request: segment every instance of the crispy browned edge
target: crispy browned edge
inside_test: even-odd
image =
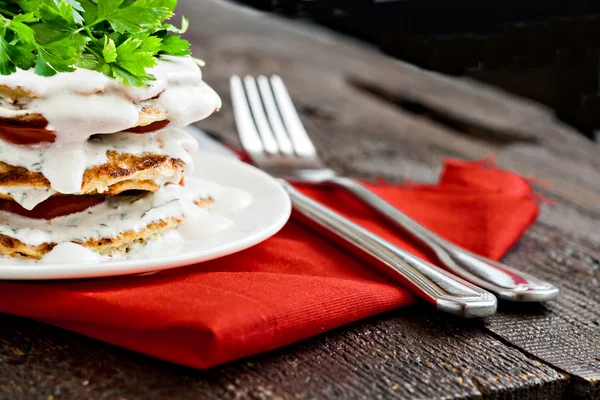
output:
[[[27,126],[37,128],[45,128],[48,124],[47,119],[40,113],[32,112],[8,118],[0,118],[0,122],[12,125],[21,126]],[[154,105],[145,104],[142,100],[139,112],[138,122],[130,128],[141,126],[145,126],[154,122],[163,121],[167,119],[166,111],[161,108]],[[4,85],[0,85],[0,97],[4,98],[12,103],[16,103],[20,101],[26,101],[39,97],[35,94],[27,91],[21,87],[14,88]],[[97,93],[89,93],[90,97]],[[148,99],[144,101],[147,101],[152,99]],[[160,94],[156,98],[158,98]]]
[[[140,230],[135,231],[133,230],[125,232],[114,238],[107,238],[93,239],[83,242],[74,242],[102,255],[113,255],[117,253],[126,252],[131,245],[138,243],[145,243],[152,239],[158,235],[177,228],[183,220],[182,218],[171,217],[164,220],[155,221]],[[34,259],[40,259],[55,247],[57,243],[44,243],[38,246],[34,246],[28,245],[12,237],[0,234],[0,255],[17,258]],[[199,207],[208,208],[213,201],[210,199],[202,199],[195,202]]]
[[[28,91],[21,86],[13,87],[6,85],[0,85],[0,96],[12,102],[16,102],[20,99],[29,99],[38,98],[39,96],[32,92]]]
[[[128,154],[123,154],[111,150],[107,154],[108,162],[102,165],[92,167],[85,171],[81,190],[78,195],[115,195],[130,190],[156,191],[159,187],[155,180],[161,177],[169,177],[183,172],[185,165],[183,161],[163,155],[147,154],[139,156]],[[11,166],[0,161],[0,186],[7,187],[19,187],[50,188],[50,182],[39,172],[34,172],[22,167]],[[12,195],[0,194],[0,198],[11,199]]]

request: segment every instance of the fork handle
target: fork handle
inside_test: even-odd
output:
[[[343,177],[331,178],[330,182],[345,189],[363,201],[398,226],[411,234],[434,253],[442,264],[455,274],[469,281],[494,293],[500,299],[518,302],[542,302],[557,299],[560,290],[551,284],[538,278],[511,268],[503,264],[475,254],[447,241],[410,218],[377,195],[355,180]]]
[[[438,310],[465,318],[490,316],[496,311],[497,300],[494,295],[418,258],[364,229],[300,193],[284,180],[280,180],[292,200],[294,211],[313,227],[330,238],[369,259],[370,264],[380,268],[380,271],[401,282],[410,286],[420,297],[437,306]]]

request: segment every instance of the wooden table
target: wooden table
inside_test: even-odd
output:
[[[365,320],[272,353],[254,357],[205,372],[186,369],[35,322],[8,316],[0,316],[0,399],[38,399],[89,398],[124,399],[275,398],[437,398],[478,397],[527,399],[600,398],[600,148],[556,120],[548,109],[487,87],[430,73],[390,59],[361,44],[313,27],[276,19],[217,0],[185,0],[179,10],[193,20],[191,35],[197,56],[207,59],[206,78],[222,95],[225,103],[222,112],[199,125],[233,145],[237,144],[228,93],[228,77],[232,74],[280,74],[285,78],[310,133],[328,163],[343,172],[366,178],[382,176],[392,180],[436,181],[443,156],[474,159],[493,155],[500,166],[551,184],[537,189],[555,204],[543,207],[541,218],[506,257],[505,262],[557,284],[563,290],[560,301],[544,305],[500,305],[500,313],[484,321],[463,321],[437,314],[428,305],[419,305]]]

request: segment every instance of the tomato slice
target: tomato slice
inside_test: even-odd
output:
[[[106,199],[103,197],[69,196],[54,196],[37,205],[33,210],[27,210],[20,206],[17,202],[10,200],[0,199],[0,210],[2,210],[20,215],[29,218],[49,220],[54,218],[84,211],[89,208],[101,203]]]
[[[0,123],[0,138],[11,143],[19,145],[28,145],[42,143],[53,143],[56,137],[54,131],[44,129],[47,124],[47,121],[45,126],[23,126],[4,123]]]
[[[11,143],[19,145],[30,145],[42,143],[51,143],[55,141],[56,135],[54,131],[44,129],[48,125],[48,121],[43,121],[23,123],[17,123],[0,121],[0,138]],[[169,120],[155,122],[145,126],[140,126],[129,129],[127,132],[142,134],[157,131],[164,128],[170,124]]]
[[[165,128],[171,122],[168,120],[163,120],[161,121],[157,121],[150,124],[149,125],[133,127],[133,128],[127,130],[127,132],[134,133],[138,133],[140,134],[152,132]]]

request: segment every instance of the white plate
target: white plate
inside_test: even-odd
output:
[[[199,263],[228,255],[246,249],[263,241],[275,234],[286,224],[291,212],[291,203],[287,194],[276,180],[259,170],[236,159],[200,151],[195,157],[195,170],[189,175],[209,180],[224,186],[233,186],[244,190],[252,194],[254,200],[249,207],[229,217],[236,223],[233,227],[221,232],[185,242],[182,250],[177,254],[164,257],[150,259],[109,261],[97,264],[82,264],[74,260],[70,264],[44,265],[25,265],[0,265],[0,279],[9,280],[44,280],[90,278],[147,273]]]

